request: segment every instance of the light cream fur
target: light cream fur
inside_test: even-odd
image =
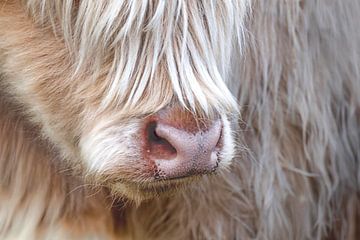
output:
[[[360,212],[359,188],[360,180],[360,33],[356,24],[360,21],[360,3],[355,0],[284,1],[280,0],[178,1],[94,1],[0,0],[0,239],[358,239],[360,235],[358,227]],[[170,104],[178,104],[200,118],[212,118],[216,113],[222,116],[226,143],[222,153],[225,160],[217,175],[202,177],[192,184],[182,185],[177,194],[165,197],[144,196],[117,180],[129,179],[142,183],[150,177],[143,172],[134,172],[130,165],[141,166],[141,158],[136,140],[136,130],[145,116],[156,112]]]

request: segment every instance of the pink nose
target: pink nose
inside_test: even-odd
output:
[[[211,122],[210,126],[199,128],[189,127],[180,127],[178,125],[162,119],[158,119],[149,124],[147,130],[148,133],[147,146],[148,157],[155,163],[156,169],[155,178],[162,179],[168,179],[181,178],[194,175],[209,173],[215,171],[218,166],[219,161],[218,157],[220,149],[220,144],[222,124],[220,120],[218,120]],[[192,122],[188,124],[193,124]]]

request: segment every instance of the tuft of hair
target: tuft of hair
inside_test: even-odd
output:
[[[121,104],[125,109],[130,110],[145,104],[144,109],[150,109],[154,107],[147,105],[149,98],[163,99],[164,104],[160,104],[159,108],[171,99],[176,99],[186,108],[194,112],[202,112],[208,115],[216,111],[221,112],[232,112],[237,109],[237,104],[226,86],[231,58],[231,53],[234,48],[240,48],[243,41],[244,31],[243,20],[249,5],[247,1],[205,1],[189,0],[167,1],[163,0],[147,1],[78,1],[70,0],[62,1],[26,0],[26,6],[33,19],[43,26],[51,26],[55,32],[65,43],[73,59],[74,75],[85,71],[92,72],[95,80],[101,73],[101,69],[105,66],[110,68],[105,77],[109,83],[102,104],[104,108],[115,103]]]

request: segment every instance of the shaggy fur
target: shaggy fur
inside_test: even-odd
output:
[[[0,7],[0,239],[359,239],[360,233],[357,227],[360,220],[360,31],[356,28],[360,18],[360,2],[355,0],[321,0],[317,1],[249,0],[215,1],[210,0],[94,1],[2,0]],[[224,146],[222,167],[216,176],[205,176],[176,194],[169,196],[140,196],[139,192],[114,183],[120,178],[143,182],[150,176],[134,171],[129,165],[140,166],[135,131],[145,117],[174,104],[178,105],[202,119],[221,115],[224,123]],[[236,144],[235,156],[233,146],[234,137]]]

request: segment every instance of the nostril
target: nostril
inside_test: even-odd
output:
[[[223,148],[223,126],[221,126],[220,132],[217,143],[216,144],[214,150],[217,154],[218,156],[218,152]]]
[[[156,122],[153,122],[149,123],[149,125],[147,129],[148,131],[148,138],[150,142],[160,143],[161,142],[165,140],[166,139],[163,139],[156,134],[156,128],[157,124]]]
[[[177,154],[177,150],[173,147],[171,143],[164,138],[160,136],[156,133],[157,122],[150,122],[147,127],[147,152],[152,159],[170,160],[175,158]]]

